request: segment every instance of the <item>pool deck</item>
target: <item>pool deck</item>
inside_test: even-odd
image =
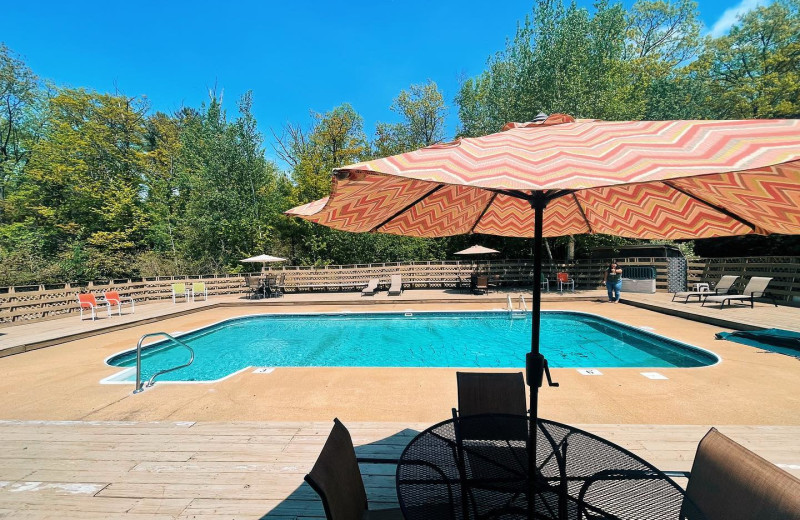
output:
[[[405,291],[401,298],[361,298],[358,293],[303,294],[250,302],[233,298],[188,304],[156,303],[138,306],[135,314],[81,323],[76,316],[0,329],[0,346],[24,351],[0,359],[0,518],[160,518],[320,518],[319,503],[301,478],[315,459],[336,416],[352,429],[360,456],[394,456],[420,430],[448,417],[457,399],[454,368],[346,368],[280,367],[263,374],[248,368],[214,384],[161,384],[132,396],[133,384],[100,385],[98,381],[119,371],[102,363],[110,355],[133,347],[144,333],[189,331],[226,318],[257,313],[435,310],[487,310],[505,307],[506,293],[475,296],[436,291]],[[545,296],[542,309],[590,312],[716,352],[723,360],[714,366],[684,369],[599,368],[600,375],[584,375],[574,369],[552,369],[560,388],[542,388],[539,413],[546,418],[575,425],[616,442],[665,470],[688,470],[699,440],[711,425],[797,476],[800,472],[800,359],[713,338],[715,332],[729,329],[712,320],[744,327],[775,327],[799,330],[800,309],[757,303],[755,308],[703,308],[696,304],[671,303],[669,295],[623,295],[627,304],[602,303],[604,290]],[[393,466],[365,465],[363,469],[370,497],[379,507],[394,504]],[[657,372],[667,379],[648,379],[642,372]],[[668,313],[692,312],[692,321]],[[658,305],[659,312],[644,307]]]

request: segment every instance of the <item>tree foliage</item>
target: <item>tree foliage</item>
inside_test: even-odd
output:
[[[280,164],[265,159],[265,142],[253,114],[254,95],[245,93],[230,116],[215,90],[200,107],[185,107],[173,113],[151,112],[144,98],[50,85],[41,79],[15,54],[0,42],[0,285],[99,278],[215,272],[243,269],[238,259],[260,253],[273,253],[302,264],[320,264],[442,259],[476,241],[470,236],[430,239],[340,232],[283,216],[288,208],[327,196],[332,169],[379,156],[398,154],[446,140],[447,102],[435,82],[429,80],[402,90],[388,107],[395,121],[377,123],[374,136],[366,135],[364,119],[346,102],[327,111],[312,111],[309,124],[289,123],[271,142]],[[621,119],[761,118],[800,117],[800,0],[779,0],[744,14],[725,36],[701,38],[696,4],[690,0],[637,0],[629,7],[600,0],[590,9],[558,0],[538,1],[502,51],[489,58],[484,72],[463,82],[455,99],[462,137],[496,133],[506,122],[531,120],[539,113],[568,113],[578,118]],[[739,244],[765,255],[795,250],[800,242],[796,237],[758,238],[704,240],[695,247],[702,254],[714,254],[714,244]],[[563,259],[573,247],[580,256],[593,246],[629,242],[615,237],[585,236],[549,241],[555,260]],[[478,240],[510,257],[530,257],[530,240],[489,236]]]

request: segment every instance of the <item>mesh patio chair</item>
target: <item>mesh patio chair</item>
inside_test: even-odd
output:
[[[463,416],[482,414],[503,414],[526,415],[527,410],[525,384],[522,373],[497,373],[457,372],[458,402],[458,415]]]
[[[476,277],[474,286],[473,291],[474,294],[478,294],[480,295],[484,294],[488,294],[489,289],[488,280],[488,276],[481,275]]]
[[[305,480],[321,498],[327,520],[403,520],[400,509],[369,510],[366,493],[351,437],[348,431],[338,419],[334,419],[334,426],[316,462],[310,472],[305,476]]]
[[[689,520],[700,518],[710,520],[800,520],[800,480],[728,438],[713,427],[699,443],[687,487],[682,515]]]
[[[526,392],[524,380],[522,372],[512,373],[495,373],[457,372],[458,402],[458,409],[452,409],[453,417],[465,417],[482,414],[505,414],[527,416]],[[520,422],[513,425],[514,431],[497,431],[485,428],[483,423],[467,423],[460,424],[457,434],[462,439],[502,440],[504,438],[523,440],[527,438],[527,426],[525,422]]]
[[[245,278],[245,283],[248,289],[248,299],[252,299],[253,296],[258,296],[259,293],[264,294],[264,289],[261,280],[257,277],[246,275]]]

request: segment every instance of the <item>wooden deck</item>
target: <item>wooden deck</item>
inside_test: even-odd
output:
[[[316,496],[302,479],[316,458],[333,423],[249,423],[164,422],[160,423],[0,421],[0,518],[27,519],[59,518],[89,520],[114,518],[149,519],[289,519],[322,518],[322,509]],[[579,425],[630,450],[664,470],[689,470],[698,441],[709,427],[697,425]],[[800,475],[800,426],[723,426],[718,429],[760,455],[796,475]],[[360,457],[398,457],[403,447],[428,424],[352,423],[348,425]],[[394,466],[385,464],[361,464],[371,506],[380,508],[396,505]]]

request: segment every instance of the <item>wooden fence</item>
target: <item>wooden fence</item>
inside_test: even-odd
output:
[[[437,287],[455,287],[459,276],[467,279],[476,268],[498,276],[504,284],[528,287],[533,285],[533,263],[529,259],[473,262],[455,261],[391,263],[330,266],[320,268],[303,266],[269,267],[264,272],[275,275],[284,274],[287,291],[360,290],[371,278],[378,278],[381,286],[388,286],[392,274],[401,274],[404,288]],[[99,295],[106,290],[117,290],[121,295],[134,298],[138,304],[171,299],[173,283],[199,281],[205,282],[210,296],[245,295],[248,291],[244,276],[261,273],[230,274],[183,276],[97,281],[86,284],[59,284],[7,287],[0,287],[0,326],[50,319],[78,312],[77,294],[88,291]],[[736,274],[742,277],[737,288],[742,289],[746,280],[753,276],[773,276],[769,289],[781,302],[800,302],[800,257],[772,257],[768,258],[733,258],[688,260],[687,279],[689,284],[702,281],[714,282],[726,274]],[[566,271],[576,280],[576,289],[596,289],[602,285],[604,263],[577,262],[573,264],[551,264],[543,266],[543,272],[552,281],[557,271]],[[623,266],[653,266],[656,270],[656,289],[662,292],[667,291],[668,262],[667,258],[637,258],[619,259]]]

